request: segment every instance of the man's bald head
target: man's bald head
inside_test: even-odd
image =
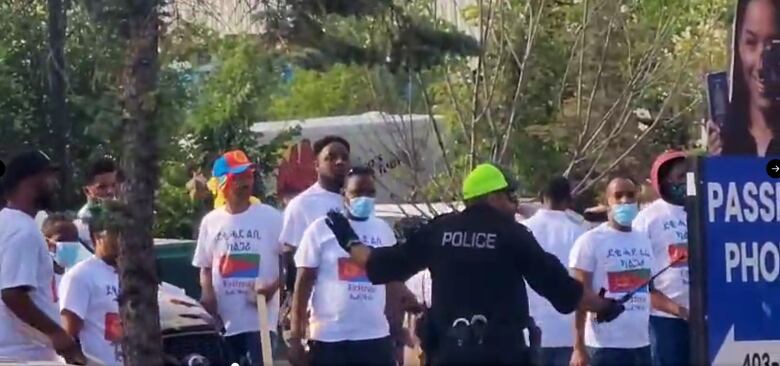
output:
[[[611,180],[606,189],[606,196],[608,205],[612,207],[618,204],[631,203],[637,203],[637,186],[630,178],[618,177]]]

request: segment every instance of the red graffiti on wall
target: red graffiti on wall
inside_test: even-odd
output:
[[[317,177],[314,165],[315,157],[311,143],[308,139],[304,139],[298,143],[289,147],[278,168],[277,183],[277,195],[281,197],[295,195],[303,191],[316,182]]]

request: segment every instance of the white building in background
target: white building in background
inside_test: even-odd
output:
[[[474,6],[478,4],[478,0],[436,0],[437,7],[436,8],[437,12],[436,16],[449,22],[456,26],[461,31],[470,35],[479,41],[479,28],[468,25],[463,16],[462,11],[470,6]]]
[[[174,19],[181,19],[201,23],[223,34],[230,34],[245,33],[258,34],[263,32],[263,25],[261,20],[257,19],[258,13],[262,11],[266,3],[273,3],[277,1],[251,0],[173,0],[171,4],[171,12]],[[478,39],[479,33],[477,28],[467,25],[461,14],[464,8],[477,4],[477,0],[431,0],[436,2],[436,16],[453,24],[463,31]]]
[[[420,196],[433,178],[445,171],[443,154],[429,115],[411,114],[399,115],[380,112],[369,112],[365,114],[262,122],[255,123],[251,128],[261,143],[269,143],[278,135],[290,129],[300,128],[300,134],[295,140],[298,146],[293,146],[287,156],[280,164],[277,174],[277,193],[281,196],[287,195],[289,185],[296,185],[296,191],[301,191],[317,180],[314,171],[314,157],[311,144],[319,139],[328,135],[338,135],[348,140],[351,146],[351,156],[353,164],[365,165],[374,169],[378,179],[377,203],[399,203],[413,201]],[[442,136],[442,141],[448,141],[447,136]],[[439,116],[435,116],[439,122]]]
[[[263,29],[262,22],[256,18],[264,6],[262,0],[173,0],[170,6],[173,19],[182,19],[186,21],[200,23],[224,35],[244,33],[255,34],[262,33]]]

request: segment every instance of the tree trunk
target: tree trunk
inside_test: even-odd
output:
[[[62,185],[58,201],[61,207],[70,207],[73,195],[72,182],[72,173],[70,161],[69,142],[71,138],[71,128],[66,99],[66,67],[64,53],[67,24],[66,6],[62,0],[48,0],[48,26],[49,48],[48,62],[49,100],[48,110],[50,122],[52,127],[54,154],[55,160],[60,166],[60,181]]]
[[[124,114],[124,152],[123,163],[128,181],[125,193],[129,219],[123,229],[119,263],[121,295],[120,300],[120,312],[124,328],[123,348],[125,365],[136,366],[154,366],[163,364],[163,353],[160,329],[157,295],[158,288],[152,232],[154,202],[159,173],[158,160],[158,144],[155,123],[157,108],[157,90],[159,66],[158,55],[159,31],[158,0],[135,0],[126,2],[126,45],[127,52],[122,78],[122,99]]]

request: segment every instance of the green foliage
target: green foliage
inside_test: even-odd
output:
[[[261,145],[256,134],[251,131],[252,124],[267,119],[266,114],[272,95],[279,85],[283,60],[266,52],[266,47],[257,38],[249,36],[221,37],[197,27],[192,27],[193,37],[180,33],[174,37],[189,40],[178,44],[165,58],[177,65],[178,85],[183,86],[180,97],[185,99],[183,113],[176,115],[182,120],[174,134],[169,135],[165,157],[156,213],[155,235],[170,237],[190,237],[197,212],[197,203],[191,201],[184,186],[189,177],[186,170],[188,164],[199,166],[206,172],[210,172],[212,163],[221,153],[234,149],[243,149],[259,168],[256,191],[266,203],[274,203],[275,196],[262,185],[270,177],[286,143],[292,138],[296,131],[278,136],[270,144]]]
[[[156,199],[155,220],[153,230],[155,237],[162,238],[191,238],[194,231],[194,225],[198,225],[197,208],[197,203],[191,200],[185,187],[187,175],[185,167],[180,163],[168,161],[161,168],[161,176],[160,185]]]
[[[290,84],[272,96],[268,112],[269,118],[276,120],[329,116],[361,113],[369,111],[376,106],[376,98],[372,95],[373,89],[370,71],[366,70],[359,66],[350,66],[338,64],[324,72],[302,69],[294,69],[294,76]]]
[[[62,137],[53,135],[55,131],[47,114],[48,79],[46,63],[49,55],[46,24],[47,18],[46,0],[13,0],[0,2],[0,31],[3,35],[0,39],[0,156],[6,156],[16,151],[34,147],[42,149],[58,160],[61,156],[52,151],[53,146],[50,142]],[[121,45],[104,36],[101,28],[92,25],[80,6],[73,6],[68,13],[70,24],[66,49],[66,70],[69,117],[72,124],[70,150],[73,161],[85,162],[99,155],[112,154],[118,146],[112,143],[117,136],[110,127],[119,123],[118,103],[114,91],[115,73],[122,64],[117,62],[121,54]],[[83,164],[62,167],[78,182],[82,174]],[[64,193],[64,202],[79,202],[80,189]]]
[[[243,148],[262,169],[258,183],[266,182],[293,131],[262,147],[250,127],[258,121],[364,113],[368,111],[433,113],[439,116],[452,175],[445,173],[426,188],[431,199],[456,199],[460,179],[475,161],[500,160],[519,176],[525,195],[534,195],[548,178],[562,173],[573,158],[591,89],[597,85],[590,122],[603,117],[640,67],[641,56],[660,39],[660,46],[647,64],[658,68],[651,78],[640,80],[635,97],[627,105],[629,110],[644,108],[654,117],[661,115],[661,123],[619,167],[644,174],[654,154],[668,147],[691,147],[697,136],[703,74],[727,69],[728,32],[734,7],[731,0],[589,0],[591,12],[585,35],[583,74],[578,75],[578,48],[584,1],[556,2],[533,0],[486,1],[463,9],[463,17],[471,26],[491,25],[480,45],[435,15],[433,0],[397,1],[287,0],[297,6],[290,13],[268,12],[263,16],[269,27],[268,42],[255,35],[220,35],[202,25],[180,22],[166,30],[161,41],[158,125],[162,142],[161,183],[157,198],[155,232],[157,236],[190,237],[197,209],[185,191],[186,165],[193,162],[209,170],[214,157],[228,149]],[[118,95],[125,48],[118,32],[124,30],[109,21],[120,16],[107,0],[71,1],[66,47],[68,108],[73,126],[69,145],[75,165],[68,168],[78,183],[86,162],[99,155],[120,156],[122,115]],[[53,129],[47,115],[47,79],[46,0],[7,0],[0,2],[0,150],[0,157],[26,146],[49,148]],[[574,165],[572,177],[601,173],[642,131],[634,119],[610,144],[600,162],[590,155]],[[540,21],[527,60],[523,59],[533,20]],[[664,113],[659,112],[675,83],[677,88]],[[268,189],[256,187],[266,202],[274,202]],[[613,34],[605,53],[604,42],[609,29]],[[463,55],[479,55],[479,61],[462,59]],[[288,79],[290,63],[299,63]],[[71,201],[81,200],[79,192],[73,191]],[[602,55],[608,60],[599,72]],[[516,86],[524,78],[516,98]],[[611,119],[606,130],[617,124]],[[541,17],[535,12],[543,5]]]
[[[546,180],[571,168],[570,175],[575,181],[584,180],[588,184],[611,169],[624,169],[641,179],[657,153],[668,148],[687,148],[695,144],[700,127],[695,123],[701,118],[702,77],[705,73],[726,69],[727,37],[733,5],[726,1],[695,0],[682,3],[668,0],[594,0],[569,2],[515,1],[482,1],[462,9],[463,18],[479,32],[484,30],[482,57],[470,64],[457,59],[446,64],[447,78],[435,80],[429,88],[433,101],[433,112],[444,116],[453,143],[446,147],[456,174],[438,179],[433,190],[442,193],[473,164],[488,160],[497,160],[511,167],[518,175],[526,194],[534,195]],[[640,110],[649,112],[651,122],[657,118],[658,122],[644,140],[623,159],[623,155],[646,130],[635,113]],[[583,152],[579,151],[592,137],[595,141]],[[603,129],[596,129],[604,120]]]
[[[114,234],[120,234],[122,227],[121,223],[125,222],[129,216],[127,207],[124,203],[117,201],[106,201],[90,206],[89,210],[90,212],[89,227],[90,231],[95,233],[106,232]]]
[[[438,29],[431,24],[430,19],[417,18],[407,2],[397,4],[391,1],[295,0],[286,0],[280,10],[269,10],[263,13],[263,18],[269,26],[270,39],[280,39],[289,44],[299,63],[308,67],[323,69],[337,63],[354,64],[373,66],[387,66],[392,72],[426,69],[442,64],[448,55],[460,56],[478,54],[479,46],[473,38],[458,31]],[[360,27],[368,32],[360,32],[352,27],[353,34],[343,34],[344,17],[351,17],[345,22],[365,24]]]

